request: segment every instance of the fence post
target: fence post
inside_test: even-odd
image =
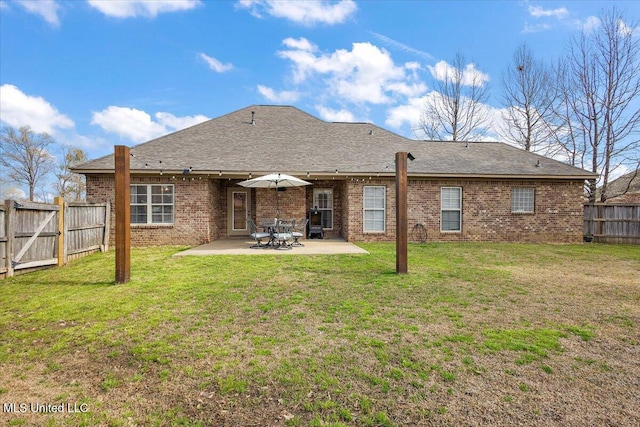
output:
[[[103,240],[101,247],[101,252],[109,252],[110,228],[110,218],[111,204],[110,199],[107,199],[105,207],[104,228]]]
[[[13,224],[15,215],[15,208],[13,200],[5,200],[6,211],[5,224],[5,232],[7,240],[6,245],[6,277],[11,277],[14,275],[14,271],[12,262],[13,256],[13,248],[14,244],[15,228]]]
[[[58,196],[54,198],[54,204],[58,205],[60,209],[58,213],[58,231],[57,246],[58,250],[57,257],[58,261],[57,266],[63,266],[65,263],[65,222],[64,217],[65,203],[63,197]]]

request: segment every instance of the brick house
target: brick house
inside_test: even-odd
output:
[[[349,241],[395,241],[395,152],[408,151],[416,158],[408,164],[408,229],[419,223],[426,227],[428,241],[496,241],[577,243],[582,241],[584,181],[597,178],[594,174],[502,143],[490,142],[451,142],[411,140],[369,123],[328,123],[293,107],[254,105],[131,148],[131,240],[134,245],[184,244],[193,245],[248,234],[246,216],[258,220],[275,215],[275,190],[238,187],[240,181],[274,172],[286,173],[309,181],[314,185],[285,189],[279,192],[279,205],[282,218],[304,219],[308,210],[318,207],[322,214],[325,236],[343,238]],[[88,201],[114,200],[114,155],[109,155],[77,166],[74,171],[86,175]]]

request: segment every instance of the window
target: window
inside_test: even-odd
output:
[[[512,188],[511,193],[511,211],[515,213],[534,213],[534,205],[535,195],[534,188]]]
[[[462,188],[458,187],[441,187],[441,231],[461,231],[462,196]]]
[[[131,224],[172,224],[174,219],[173,215],[174,189],[174,185],[145,185],[135,184],[130,186],[130,200]]]
[[[323,213],[321,215],[322,220],[322,224],[323,229],[333,229],[333,189],[313,189],[313,206]]]
[[[364,195],[363,199],[364,211],[364,215],[363,228],[364,232],[385,232],[386,187],[382,186],[364,186]]]

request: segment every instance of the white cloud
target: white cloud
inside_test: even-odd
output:
[[[447,79],[451,80],[455,80],[456,73],[460,71],[462,72],[461,81],[463,85],[471,86],[480,84],[482,85],[490,80],[489,76],[476,68],[475,64],[471,63],[466,65],[464,70],[458,70],[454,67],[443,60],[441,60],[434,66],[427,66],[433,77],[438,80],[443,81]]]
[[[223,73],[229,71],[233,69],[233,65],[230,63],[223,64],[223,63],[216,59],[203,53],[199,53],[199,57],[206,62],[211,69],[219,73]]]
[[[40,16],[46,20],[50,24],[56,27],[60,25],[59,17],[58,16],[59,4],[54,0],[16,0],[23,8],[29,12]]]
[[[201,0],[136,0],[118,1],[96,0],[87,0],[88,4],[105,15],[116,18],[146,17],[151,18],[155,18],[158,14],[188,10],[198,7],[202,4]]]
[[[547,17],[555,17],[559,19],[562,19],[568,16],[569,13],[567,9],[564,7],[553,9],[544,9],[540,6],[528,5],[528,11],[531,16],[536,18]]]
[[[406,104],[391,108],[387,112],[387,118],[384,120],[386,125],[396,129],[399,129],[407,124],[412,128],[418,124],[425,107],[426,100],[428,95],[424,95],[426,96],[409,98]]]
[[[618,20],[618,30],[622,36],[630,36],[637,35],[639,32],[638,27],[629,27],[624,21],[620,20]]]
[[[209,120],[209,118],[203,115],[187,116],[178,117],[170,113],[163,112],[159,112],[155,114],[155,115],[159,122],[161,124],[169,131],[175,131],[187,128],[203,122]]]
[[[294,41],[287,39],[284,44],[292,48],[278,52],[279,57],[292,61],[293,81],[298,84],[306,82],[314,76],[319,76],[323,78],[321,84],[326,85],[330,95],[341,98],[349,102],[360,103],[367,102],[375,104],[389,103],[396,96],[414,95],[426,91],[426,86],[417,80],[415,73],[415,63],[409,63],[405,66],[395,65],[388,51],[368,43],[354,43],[351,50],[339,49],[332,53],[316,53],[314,46],[305,39]]]
[[[54,106],[41,97],[27,95],[14,85],[9,84],[0,85],[0,117],[1,121],[13,127],[30,126],[36,133],[46,132],[53,135],[57,129],[69,129],[75,126],[74,122],[65,115],[60,113]]]
[[[525,23],[523,30],[520,32],[525,33],[535,33],[550,30],[552,27],[548,24],[542,23],[531,25],[529,23]]]
[[[331,25],[345,22],[357,10],[357,6],[353,0],[341,0],[337,2],[331,2],[315,0],[300,1],[288,0],[239,0],[236,5],[237,8],[248,9],[252,15],[258,18],[262,18],[264,13],[277,18],[283,18],[305,26],[312,26],[318,24],[324,24]]]
[[[321,118],[327,121],[334,122],[354,122],[355,120],[354,114],[345,109],[336,110],[320,105],[316,105],[315,107],[319,114]]]
[[[302,36],[300,39],[289,38],[285,39],[282,43],[289,48],[294,49],[305,51],[313,52],[317,50],[317,46]]]
[[[26,200],[27,198],[27,194],[21,189],[17,187],[10,187],[4,191],[4,199],[19,200]]]
[[[155,122],[150,115],[144,111],[126,107],[110,106],[108,108],[99,112],[93,112],[91,124],[99,126],[107,132],[115,133],[136,142],[144,142],[164,135],[202,122],[209,119],[202,115],[178,117],[172,114],[163,112],[159,112],[155,114]]]
[[[300,95],[297,91],[281,91],[279,92],[275,91],[271,88],[262,85],[258,85],[257,87],[260,94],[262,95],[271,102],[282,103],[293,103],[300,99]]]
[[[587,32],[594,30],[600,26],[601,22],[599,18],[594,16],[589,16],[589,17],[585,19],[585,20],[578,23],[578,27],[583,30]]]

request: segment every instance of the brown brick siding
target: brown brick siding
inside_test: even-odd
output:
[[[196,245],[210,242],[213,236],[217,236],[218,232],[214,225],[212,210],[215,193],[211,182],[205,179],[187,179],[183,181],[181,176],[174,180],[169,176],[140,177],[132,175],[131,184],[174,184],[174,225],[131,225],[131,245],[136,246],[146,246],[179,244],[184,245]],[[98,202],[108,200],[115,201],[114,176],[87,176],[87,202]],[[111,244],[115,243],[115,226],[111,226],[110,237]],[[115,224],[115,209],[111,209],[111,224]]]
[[[409,180],[408,199],[408,222],[409,234],[416,223],[421,223],[426,227],[428,241],[492,241],[578,243],[582,241],[583,213],[582,203],[583,183],[579,181],[480,180]],[[395,181],[378,179],[369,181],[353,181],[348,184],[350,214],[348,218],[348,232],[345,237],[350,241],[395,241]],[[384,185],[386,189],[386,231],[382,233],[363,233],[362,197],[364,185]],[[440,232],[440,192],[442,187],[462,187],[462,232]],[[535,210],[534,214],[511,213],[511,191],[513,187],[535,188]]]
[[[281,219],[294,219],[298,221],[306,216],[305,202],[307,187],[291,187],[277,192],[279,210]],[[255,188],[255,217],[258,221],[264,218],[274,218],[276,215],[276,189]]]
[[[409,179],[408,205],[409,233],[416,223],[425,224],[428,241],[498,241],[576,243],[582,242],[583,210],[582,204],[583,185],[580,181],[480,180]],[[313,207],[313,188],[333,188],[334,229],[326,233],[326,237],[343,237],[350,241],[395,241],[395,182],[391,179],[353,180],[313,180],[313,186],[290,188],[278,194],[281,218],[293,218],[297,220],[306,217],[307,210]],[[212,179],[188,179],[155,176],[151,177],[132,177],[131,183],[175,184],[175,220],[173,226],[132,226],[131,240],[134,246],[174,244],[195,245],[227,237],[227,187],[236,186],[238,181]],[[382,185],[386,187],[386,229],[384,233],[363,233],[363,189],[364,185]],[[440,232],[440,190],[442,186],[462,187],[462,232]],[[252,217],[257,220],[274,216],[276,209],[274,189],[252,189]],[[91,202],[114,200],[113,176],[87,176],[87,200]],[[535,214],[511,213],[511,191],[513,187],[535,187]],[[111,239],[113,244],[115,227],[111,227]],[[112,222],[116,210],[112,209]]]

